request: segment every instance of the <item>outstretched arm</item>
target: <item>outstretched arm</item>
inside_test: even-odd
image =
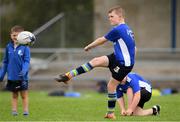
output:
[[[104,37],[100,37],[98,38],[84,48],[85,51],[91,50],[90,49],[103,44],[108,40]]]

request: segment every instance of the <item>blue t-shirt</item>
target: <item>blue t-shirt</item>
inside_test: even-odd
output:
[[[128,26],[127,24],[121,24],[115,27],[103,37],[107,38],[106,39],[114,43],[114,53],[117,60],[121,65],[126,66],[130,66],[134,65],[135,61],[135,44],[134,35],[132,31]]]
[[[5,51],[5,55],[4,55],[2,67],[0,71],[0,80],[3,80],[6,73],[7,73],[7,79],[10,80],[14,81],[19,80],[28,80],[29,78],[28,79],[28,74],[30,66],[30,48],[28,46],[20,45],[15,48],[14,49],[14,44],[11,42],[7,44]],[[22,72],[24,73],[24,76],[19,76],[19,73]]]
[[[145,88],[147,91],[151,93],[152,90],[151,83],[143,78],[139,75],[135,73],[129,73],[127,76],[127,80],[125,84],[123,85],[119,84],[116,89],[117,94],[117,98],[119,98],[123,96],[123,93],[127,93],[126,92],[129,87],[132,88],[133,92],[134,93],[135,93],[141,90],[141,88]]]

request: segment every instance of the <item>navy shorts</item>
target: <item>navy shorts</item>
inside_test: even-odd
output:
[[[8,80],[6,87],[6,89],[13,92],[17,91],[21,91],[28,90],[28,81],[16,81]]]
[[[119,81],[122,81],[126,75],[130,72],[131,72],[131,71],[133,67],[134,66],[130,66],[128,67],[120,65],[119,63],[116,59],[114,53],[111,53],[113,54],[107,55],[107,56],[109,60],[109,66],[108,64],[109,69],[111,72],[113,78]]]
[[[150,100],[152,94],[145,89],[146,88],[141,88],[141,92],[140,90],[141,94],[141,96],[140,100],[138,104],[139,107],[143,108],[145,103],[146,102]]]

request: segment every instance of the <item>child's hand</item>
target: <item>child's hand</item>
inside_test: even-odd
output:
[[[133,113],[132,109],[127,109],[126,114],[126,115],[131,116]]]
[[[121,110],[121,114],[122,116],[126,116],[126,111],[125,110]]]
[[[87,45],[84,49],[85,51],[89,51],[90,49],[89,45],[88,47]]]
[[[21,77],[25,76],[25,72],[21,71],[19,74],[20,78]]]

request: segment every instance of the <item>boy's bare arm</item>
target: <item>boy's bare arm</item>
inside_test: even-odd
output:
[[[97,46],[104,44],[107,40],[107,39],[103,37],[100,37],[98,38],[84,48],[85,51],[87,51]]]
[[[140,100],[140,90],[138,93],[137,91],[134,95],[132,102],[130,106],[128,106],[128,108],[126,112],[127,115],[132,115],[133,112],[137,106]]]
[[[125,103],[124,98],[125,97],[122,97],[118,99],[118,103],[121,109],[121,115],[126,115]]]

